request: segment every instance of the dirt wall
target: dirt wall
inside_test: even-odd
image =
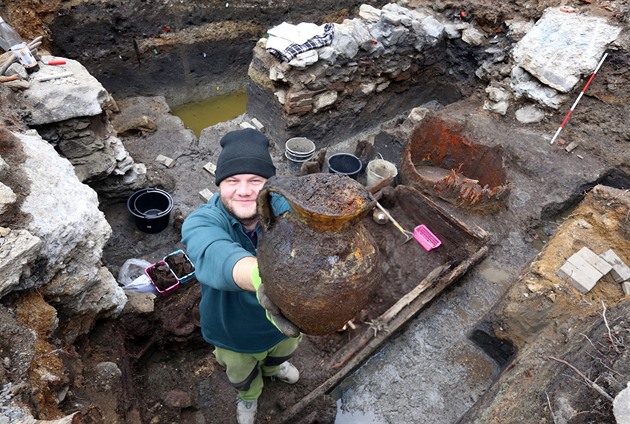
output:
[[[44,45],[52,54],[78,60],[116,97],[164,95],[172,106],[240,89],[245,85],[248,67],[256,41],[270,28],[284,21],[293,23],[339,21],[353,14],[360,4],[370,4],[376,7],[382,6],[386,1],[339,1],[325,0],[314,3],[307,1],[262,1],[146,2],[141,0],[123,1],[110,0],[98,2],[75,0],[70,2],[8,1],[4,7],[0,6],[0,15],[15,26],[24,38],[45,37]]]

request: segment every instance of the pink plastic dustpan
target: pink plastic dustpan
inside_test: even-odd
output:
[[[425,250],[429,251],[441,245],[441,241],[424,225],[420,225],[415,228],[413,234],[415,239],[422,245]]]

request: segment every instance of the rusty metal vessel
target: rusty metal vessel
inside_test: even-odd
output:
[[[438,197],[457,206],[471,210],[492,212],[504,208],[512,186],[507,180],[507,172],[503,164],[503,149],[501,145],[489,146],[475,143],[460,124],[427,114],[425,119],[418,124],[410,135],[402,155],[400,176],[402,184],[413,187],[424,193]]]
[[[268,180],[258,196],[258,210],[264,230],[258,245],[257,255],[260,273],[268,297],[278,306],[285,316],[299,327],[303,333],[319,335],[332,333],[340,328],[366,306],[370,296],[380,280],[380,257],[378,249],[360,220],[374,209],[375,203],[364,186],[347,176],[317,173],[299,177],[274,176]],[[274,215],[270,206],[272,193],[276,193],[286,199],[290,206],[290,210],[278,216]]]

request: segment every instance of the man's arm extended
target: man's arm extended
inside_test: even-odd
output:
[[[252,283],[252,272],[254,268],[257,264],[257,258],[253,256],[247,256],[237,261],[232,271],[232,275],[235,282],[241,289],[248,291],[256,291]]]

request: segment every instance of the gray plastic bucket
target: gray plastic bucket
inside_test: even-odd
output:
[[[298,159],[290,158],[288,154],[286,152],[285,155],[289,166],[289,170],[294,174],[296,174],[300,172],[303,163],[309,160],[313,155],[310,156],[304,159]]]

